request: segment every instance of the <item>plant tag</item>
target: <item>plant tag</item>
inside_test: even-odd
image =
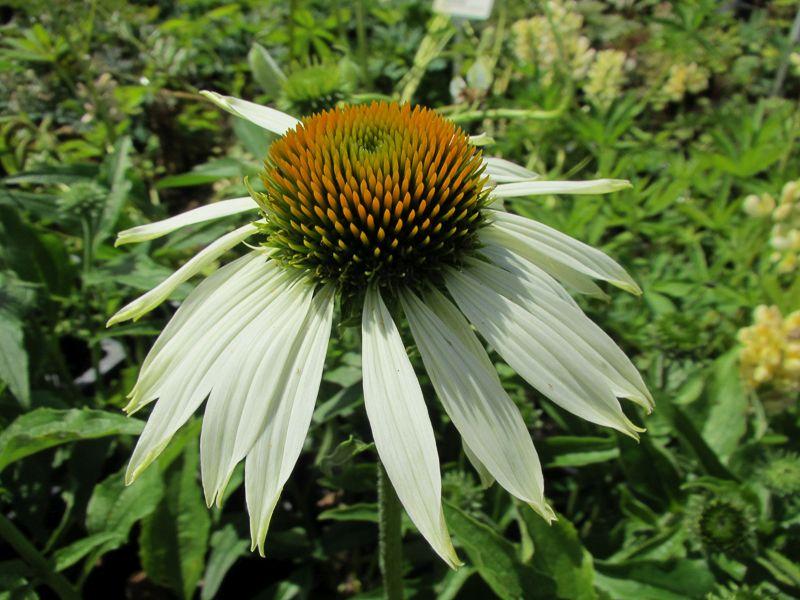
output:
[[[433,10],[438,13],[475,20],[485,20],[489,18],[495,0],[434,0],[433,6]]]

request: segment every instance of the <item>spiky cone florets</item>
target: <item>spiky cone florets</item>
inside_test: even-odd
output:
[[[275,248],[275,258],[288,265],[304,268],[320,281],[334,281],[346,292],[358,292],[373,280],[384,286],[413,285],[436,276],[444,266],[458,264],[465,252],[477,246],[477,232],[484,223],[482,212],[488,197],[488,178],[483,175],[482,154],[459,128],[429,109],[383,102],[332,109],[313,115],[271,145],[261,177],[267,192],[254,195],[266,216],[264,228],[268,246]]]
[[[693,532],[707,553],[722,553],[732,556],[737,556],[751,548],[755,541],[755,516],[752,509],[739,498],[725,494],[721,496],[695,496],[689,504],[689,517]]]

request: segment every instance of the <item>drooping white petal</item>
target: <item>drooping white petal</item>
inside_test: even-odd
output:
[[[591,194],[602,194],[614,192],[632,187],[629,181],[613,179],[600,179],[585,181],[519,181],[511,183],[504,183],[496,186],[491,193],[494,198],[506,198],[539,195],[562,194],[584,195]]]
[[[230,96],[225,96],[212,91],[203,90],[199,93],[224,110],[239,117],[243,118],[267,130],[283,136],[287,131],[300,123],[296,118],[275,109]]]
[[[277,389],[292,364],[291,355],[293,347],[298,340],[301,328],[307,316],[313,293],[313,283],[295,276],[283,286],[276,299],[257,315],[242,333],[224,362],[220,374],[211,391],[204,416],[200,439],[202,481],[207,503],[211,505],[215,498],[219,497],[235,467],[247,454],[277,410]]]
[[[639,295],[641,291],[637,284],[619,264],[603,252],[541,223],[518,215],[496,211],[492,215],[493,222],[482,230],[482,235],[487,242],[509,247],[513,250],[559,279],[558,274],[552,272],[552,263],[586,276],[606,281],[631,293]]]
[[[223,254],[258,231],[256,224],[250,223],[235,230],[221,237],[193,257],[160,284],[121,309],[108,321],[107,327],[130,319],[136,320],[163,302],[180,285],[209,266]]]
[[[640,430],[627,418],[606,381],[583,368],[583,359],[549,324],[521,306],[491,288],[491,282],[483,282],[468,269],[461,272],[450,268],[445,278],[446,285],[461,310],[489,343],[495,348],[509,365],[534,387],[566,410],[594,423],[611,427],[635,438]]]
[[[145,359],[135,386],[129,395],[131,400],[125,410],[130,414],[159,396],[161,390],[169,387],[172,380],[180,377],[183,369],[193,370],[201,363],[199,357],[202,353],[217,348],[221,353],[254,315],[273,299],[276,293],[275,283],[280,281],[282,271],[260,251],[255,251],[223,267],[205,280],[189,295],[157,340]],[[213,354],[209,354],[210,365],[217,357]]]
[[[604,331],[586,316],[580,308],[551,293],[544,287],[522,276],[475,259],[468,259],[467,264],[472,275],[512,301],[526,309],[549,326],[555,334],[578,353],[588,369],[594,369],[598,377],[605,379],[616,396],[630,399],[651,412],[653,405],[653,399],[638,371],[625,354]]]
[[[466,442],[462,438],[462,445],[465,454],[471,464],[478,474],[482,488],[485,489],[489,488],[494,482],[494,478],[485,466],[477,457]]]
[[[441,480],[438,456],[432,427],[419,384],[398,331],[376,287],[369,287],[365,297],[362,322],[362,363],[365,406],[378,453],[393,486],[409,517],[440,557],[452,567],[461,564],[452,545],[441,508]]]
[[[299,337],[299,345],[292,350],[293,358],[276,390],[277,396],[277,407],[273,416],[269,419],[263,432],[247,455],[245,466],[245,484],[252,543],[251,550],[258,547],[260,554],[264,556],[264,544],[271,517],[279,496],[300,454],[307,434],[320,384],[330,334],[334,302],[334,288],[329,284],[315,296]]]
[[[480,253],[494,264],[516,275],[531,286],[531,293],[540,294],[544,291],[559,298],[577,308],[577,303],[561,284],[544,270],[514,252],[509,248],[492,244],[486,244],[480,248]]]
[[[259,208],[256,203],[251,197],[241,197],[217,202],[184,212],[169,218],[124,230],[118,233],[115,246],[131,243],[135,243],[155,239],[187,226],[241,213]]]
[[[526,237],[517,233],[500,229],[491,225],[481,230],[479,235],[482,243],[486,247],[497,247],[508,248],[533,263],[566,287],[574,292],[607,300],[608,296],[593,280],[590,276],[563,263],[547,254],[548,249],[532,244]]]
[[[504,390],[495,369],[483,347],[460,312],[439,291],[431,290],[423,302],[409,290],[401,294],[401,301],[415,340],[432,383],[448,414],[459,431],[466,444],[497,482],[515,496],[528,503],[547,520],[554,518],[554,513],[544,500],[544,482],[540,462],[529,433],[517,408]]]
[[[166,370],[159,370],[160,375],[143,394],[132,399],[133,409],[139,408],[155,397],[159,398],[132,455],[125,479],[129,484],[158,456],[174,434],[198,408],[220,376],[220,367],[224,359],[236,346],[237,337],[255,315],[275,298],[268,292],[274,285],[274,266],[271,261],[265,262],[263,256],[256,255],[251,261],[238,263],[236,272],[226,279],[217,279],[218,287],[204,298],[201,305],[188,317],[162,349],[161,357],[175,358]],[[251,298],[246,291],[253,281],[246,271],[254,271],[256,275],[255,282],[263,288]],[[180,335],[186,331],[199,329],[202,341],[188,339]],[[218,319],[204,321],[203,316],[218,314]],[[237,292],[242,292],[238,298],[241,302],[236,301]]]
[[[537,180],[540,176],[538,174],[522,166],[507,160],[496,157],[484,158],[484,163],[486,167],[485,173],[489,175],[493,181],[500,184],[507,183],[512,183]]]

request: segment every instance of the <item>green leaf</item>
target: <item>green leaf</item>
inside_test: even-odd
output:
[[[670,411],[675,429],[680,439],[695,456],[703,469],[707,474],[723,479],[736,480],[737,478],[728,468],[724,466],[715,452],[705,441],[692,422],[679,407],[673,406]]]
[[[68,282],[72,269],[67,252],[60,238],[53,234],[41,233],[23,221],[17,211],[8,207],[0,206],[0,239],[14,240],[13,244],[0,245],[0,264],[4,263],[23,280],[45,285],[50,292],[63,293],[69,290]]]
[[[258,43],[254,43],[249,52],[247,58],[254,79],[264,93],[274,98],[277,96],[286,77],[276,62],[265,48]]]
[[[97,176],[97,166],[92,164],[75,164],[59,166],[57,165],[49,166],[40,170],[35,170],[19,173],[15,175],[4,179],[4,183],[11,184],[59,185],[60,184],[68,184],[86,181],[93,181]]]
[[[364,442],[355,438],[351,435],[348,439],[342,442],[331,452],[322,458],[319,465],[321,469],[326,475],[330,475],[338,468],[347,465],[358,455],[375,447],[374,444]]]
[[[191,172],[167,177],[160,180],[156,187],[160,189],[201,185],[212,183],[221,179],[257,174],[258,168],[243,161],[232,158],[219,158],[194,167]]]
[[[706,389],[710,410],[702,428],[702,436],[710,448],[723,460],[730,456],[737,447],[739,441],[746,431],[747,427],[746,417],[749,406],[748,397],[740,376],[738,350],[732,350],[716,360],[712,368],[710,382]]]
[[[319,514],[317,518],[320,520],[345,521],[378,522],[378,508],[376,503],[359,503],[351,505],[344,505],[326,510]]]
[[[517,548],[488,525],[479,521],[454,505],[445,502],[444,508],[448,525],[458,544],[465,552],[468,560],[488,586],[502,599],[513,599],[543,597],[552,598],[555,591],[553,582],[535,571],[531,566],[523,564],[518,557]]]
[[[164,488],[160,472],[153,467],[144,471],[136,481],[127,487],[124,483],[124,469],[113,474],[96,486],[87,506],[86,517],[86,529],[90,534],[113,533],[108,542],[101,545],[90,554],[87,565],[91,566],[103,553],[114,549],[125,543],[133,525],[153,512],[159,503],[164,492]]]
[[[548,524],[528,506],[522,506],[517,509],[534,545],[533,565],[536,570],[546,574],[555,581],[557,597],[571,600],[592,599],[597,598],[594,588],[594,569],[592,556],[583,546],[573,525],[564,516],[559,515],[557,521]]]
[[[249,546],[249,542],[239,537],[234,527],[230,524],[213,533],[210,539],[211,552],[207,564],[203,580],[203,585],[201,595],[201,600],[214,600],[226,574],[239,557],[245,555]]]
[[[793,561],[777,551],[771,550],[766,550],[766,557],[758,557],[758,562],[765,568],[779,581],[785,585],[800,589],[800,567]]]
[[[195,447],[188,446],[183,454],[183,460],[171,466],[167,473],[167,483],[164,497],[154,512],[143,521],[139,543],[139,551],[141,562],[150,579],[172,589],[180,596],[187,599],[192,597],[205,568],[205,554],[210,528],[210,515],[205,505],[197,479],[199,457]]]
[[[270,145],[277,136],[250,122],[244,119],[233,119],[232,126],[235,134],[238,139],[256,160],[261,161],[266,155]]]
[[[84,409],[73,409],[65,410],[45,408],[39,408],[20,416],[0,434],[0,471],[12,463],[25,457],[48,448],[69,442],[115,435],[137,435],[142,431],[143,423],[139,420],[126,417],[120,414],[100,410]]]
[[[126,201],[132,184],[125,176],[131,165],[129,156],[132,145],[130,137],[124,136],[116,142],[108,167],[108,175],[110,191],[103,208],[93,241],[95,248],[113,232],[113,228]]]
[[[53,559],[56,571],[61,571],[75,564],[95,549],[117,538],[118,534],[114,532],[102,532],[79,540],[54,552]]]
[[[537,443],[537,447],[542,462],[548,467],[578,467],[613,460],[619,457],[619,450],[615,439],[611,437],[565,436],[552,436]]]
[[[680,497],[680,486],[682,478],[677,466],[677,461],[671,452],[647,436],[643,436],[638,443],[622,435],[617,435],[620,452],[619,459],[626,476],[628,483],[633,489],[646,496],[656,504],[665,508]]]
[[[660,562],[652,561],[633,561],[621,564],[609,565],[598,565],[595,580],[597,587],[614,598],[645,598],[649,600],[673,600],[702,599],[714,589],[714,579],[704,561],[683,559],[681,560]]]
[[[0,307],[0,381],[5,382],[23,407],[28,408],[31,402],[28,369],[28,357],[24,342],[24,334],[22,324],[18,319]]]

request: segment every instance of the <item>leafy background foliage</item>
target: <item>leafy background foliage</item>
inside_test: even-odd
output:
[[[265,559],[250,553],[241,472],[236,472],[221,508],[205,509],[198,481],[199,416],[181,430],[162,457],[133,486],[124,487],[122,472],[144,417],[124,418],[120,410],[147,349],[189,287],[140,322],[106,331],[104,322],[124,301],[149,288],[226,228],[225,223],[195,227],[135,248],[114,248],[115,231],[221,198],[244,195],[243,176],[256,174],[271,138],[260,130],[220,113],[195,94],[208,87],[301,113],[336,103],[393,95],[439,108],[471,133],[486,132],[497,140],[486,152],[521,162],[550,178],[630,178],[635,188],[610,196],[521,199],[509,207],[607,250],[630,270],[645,291],[641,299],[612,292],[609,301],[581,300],[586,310],[635,358],[658,402],[653,416],[631,415],[649,428],[639,444],[575,419],[541,398],[498,360],[502,380],[522,410],[546,467],[547,493],[560,517],[551,527],[495,486],[484,490],[465,460],[458,437],[423,379],[442,460],[446,518],[466,567],[450,572],[404,521],[405,579],[409,598],[790,598],[800,596],[800,466],[797,391],[749,390],[740,377],[736,334],[759,304],[777,305],[785,314],[800,307],[800,284],[794,274],[778,274],[769,258],[769,224],[741,211],[745,194],[779,193],[784,183],[800,177],[798,154],[800,73],[791,65],[793,2],[638,1],[518,3],[499,0],[489,22],[462,22],[434,16],[427,1],[332,3],[311,1],[62,2],[27,1],[5,4],[0,45],[0,395],[0,597],[264,598],[377,598],[381,594],[376,555],[375,455],[362,407],[358,331],[344,321],[335,332],[307,445],[273,519]],[[625,83],[599,78],[600,95],[569,67],[574,36],[585,37],[592,50],[625,52]],[[512,24],[535,16],[554,30],[555,60],[523,59]],[[677,72],[706,79],[676,95]],[[580,17],[578,32],[561,17],[563,8]]]

